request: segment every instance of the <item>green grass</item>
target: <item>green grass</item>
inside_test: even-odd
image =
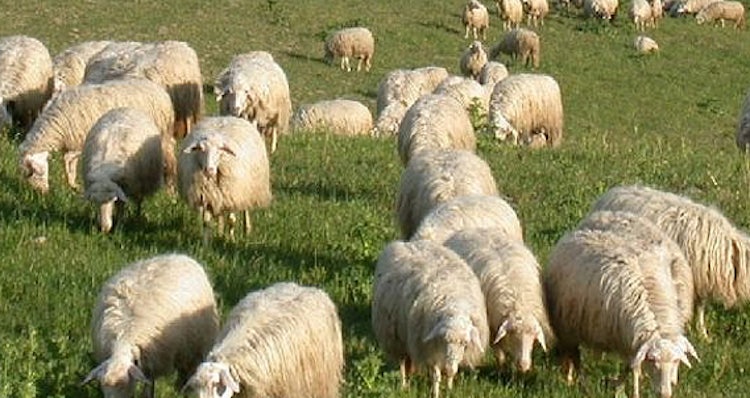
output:
[[[145,220],[126,220],[108,237],[97,232],[94,207],[64,185],[59,155],[52,161],[52,190],[46,197],[32,193],[18,176],[14,132],[0,138],[0,340],[0,397],[95,397],[101,394],[96,387],[78,385],[93,365],[89,333],[90,313],[101,283],[126,263],[162,252],[185,252],[207,265],[224,312],[248,292],[277,281],[291,280],[324,288],[339,306],[345,332],[347,397],[425,396],[429,387],[424,377],[416,379],[410,391],[400,392],[396,367],[385,360],[372,336],[369,317],[372,272],[378,253],[398,233],[393,221],[393,206],[401,170],[393,140],[307,135],[283,137],[272,161],[273,205],[253,214],[254,232],[233,242],[218,239],[203,247],[198,216],[177,199],[162,193],[144,204]],[[613,27],[552,11],[542,31],[542,72],[552,74],[562,86],[566,123],[564,142],[559,149],[535,151],[501,146],[481,136],[479,154],[490,163],[501,191],[517,209],[527,241],[543,265],[557,239],[576,225],[600,193],[617,184],[643,183],[684,194],[718,207],[741,228],[750,228],[750,163],[734,146],[735,125],[744,94],[750,85],[750,32],[696,25],[691,18],[665,19],[658,29],[648,32],[663,48],[657,56],[636,56],[630,45],[637,33],[626,20],[627,2]],[[82,40],[105,39],[150,41],[172,39],[188,41],[198,52],[207,85],[235,53],[261,49],[270,50],[288,74],[294,105],[342,96],[365,101],[373,110],[378,81],[392,68],[440,65],[455,73],[465,42],[458,15],[464,1],[236,1],[209,2],[199,1],[78,2],[48,1],[0,2],[0,35],[25,34],[40,38],[54,54]],[[677,392],[682,397],[746,396],[750,385],[744,370],[750,368],[750,317],[746,308],[726,310],[714,305],[708,315],[713,342],[703,342],[689,333],[703,361],[682,372]],[[452,396],[550,396],[555,397],[612,396],[615,390],[604,381],[618,370],[619,360],[611,355],[600,359],[584,353],[584,378],[575,388],[564,385],[556,360],[537,353],[533,375],[524,377],[488,366],[460,375]],[[354,24],[368,25],[376,35],[377,48],[371,73],[346,73],[322,63],[322,38],[333,29]],[[157,383],[158,397],[178,396],[178,392],[165,382]],[[501,35],[499,20],[493,16],[488,43]],[[213,97],[207,95],[207,110],[215,112]],[[526,71],[519,65],[509,64],[512,73]]]

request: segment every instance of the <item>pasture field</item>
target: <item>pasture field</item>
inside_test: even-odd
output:
[[[144,217],[125,219],[108,237],[97,232],[95,209],[64,184],[60,156],[53,157],[51,191],[46,197],[33,193],[16,172],[19,131],[5,131],[0,143],[0,397],[101,397],[98,386],[79,384],[93,366],[89,329],[91,309],[102,282],[125,264],[162,252],[184,252],[198,259],[209,270],[224,314],[248,292],[277,281],[291,280],[324,288],[338,305],[343,322],[346,353],[346,397],[425,397],[430,386],[425,377],[417,377],[408,391],[400,391],[397,367],[385,359],[373,338],[370,321],[371,282],[375,260],[386,243],[398,237],[392,213],[401,169],[393,138],[342,138],[325,134],[284,136],[272,161],[273,205],[253,214],[254,231],[233,241],[219,239],[203,246],[198,216],[177,198],[161,193],[144,204]],[[490,164],[500,189],[518,211],[527,242],[543,265],[556,241],[579,222],[598,195],[614,185],[640,183],[683,194],[717,207],[742,229],[750,229],[750,161],[735,147],[734,138],[739,109],[750,84],[750,32],[695,24],[694,18],[667,18],[650,34],[662,48],[655,56],[636,56],[631,44],[637,34],[626,18],[630,2],[624,2],[613,26],[583,19],[576,10],[568,14],[554,9],[540,30],[542,39],[541,72],[554,76],[561,85],[565,111],[565,136],[560,149],[535,151],[502,145],[480,136],[478,152]],[[53,54],[84,40],[184,40],[198,52],[206,86],[207,113],[217,112],[210,84],[234,54],[261,49],[270,51],[288,74],[294,105],[342,96],[363,101],[374,111],[378,81],[393,68],[440,65],[457,74],[459,56],[467,44],[459,18],[464,1],[324,0],[116,1],[0,0],[0,35],[26,34],[42,40]],[[701,341],[692,330],[688,335],[702,358],[689,369],[681,368],[678,397],[746,397],[750,388],[750,308],[724,309],[714,304],[707,313],[712,342]],[[522,377],[509,370],[497,371],[488,359],[486,367],[459,373],[452,397],[601,397],[615,395],[609,379],[619,371],[619,359],[607,354],[601,359],[584,350],[584,375],[577,386],[566,386],[555,358],[536,353],[534,372]],[[346,73],[321,61],[323,37],[337,27],[367,25],[376,35],[377,48],[370,73]],[[498,17],[493,14],[486,44],[494,43],[502,32]],[[179,392],[166,381],[157,382],[157,397],[178,396]],[[503,57],[512,74],[527,70]]]

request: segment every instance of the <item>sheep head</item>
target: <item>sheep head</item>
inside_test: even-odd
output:
[[[511,135],[513,142],[514,145],[517,145],[520,134],[518,130],[514,127],[511,124],[500,112],[496,112],[493,118],[492,126],[494,129],[494,137],[501,141],[505,141]]]
[[[483,353],[484,349],[480,336],[479,330],[468,317],[452,317],[441,319],[431,330],[423,340],[424,343],[436,343],[444,345],[444,350],[442,358],[442,370],[448,378],[452,378],[458,371],[458,366],[463,360],[467,349],[475,348],[478,352]]]
[[[219,165],[224,156],[236,156],[236,151],[233,145],[227,141],[224,137],[216,135],[217,136],[204,136],[192,143],[183,150],[184,153],[193,153],[200,167],[209,178],[215,178],[218,173]]]
[[[22,175],[29,183],[33,189],[44,194],[46,194],[49,190],[49,165],[48,160],[49,156],[49,152],[45,151],[43,152],[23,154],[21,159],[20,168]]]
[[[183,393],[187,390],[194,390],[197,394],[198,398],[229,398],[240,392],[240,386],[231,373],[229,366],[224,363],[218,362],[203,362],[197,369],[194,375],[188,381],[183,388]]]
[[[680,336],[676,341],[662,338],[654,338],[641,345],[637,353],[631,362],[631,367],[636,375],[640,375],[641,365],[645,362],[651,375],[652,387],[657,395],[667,398],[672,396],[672,386],[677,384],[680,362],[690,368],[691,366],[687,355],[690,355],[696,359],[699,359],[695,350],[691,344],[684,336]]]
[[[107,233],[112,230],[115,202],[126,203],[128,200],[127,196],[119,185],[108,179],[101,179],[93,182],[88,186],[84,194],[86,199],[100,205],[100,215],[99,219],[101,231]]]
[[[81,384],[86,384],[97,378],[105,398],[129,398],[134,396],[137,382],[152,383],[145,375],[141,369],[136,364],[132,352],[124,352],[113,356],[100,364],[87,375]]]
[[[526,372],[530,370],[532,366],[532,353],[535,341],[538,341],[543,350],[547,352],[546,342],[543,330],[540,324],[536,318],[525,319],[519,316],[513,316],[504,320],[498,328],[493,344],[500,344],[500,348],[509,353],[514,359],[518,368],[522,372]]]

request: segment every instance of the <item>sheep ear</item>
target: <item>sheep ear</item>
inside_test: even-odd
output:
[[[546,342],[543,329],[537,320],[535,320],[536,326],[536,338],[539,342],[540,345],[545,353],[549,350],[547,350]]]
[[[470,339],[471,343],[475,345],[479,352],[483,354],[485,348],[482,343],[479,330],[476,326],[472,325],[471,327],[470,334]]]
[[[220,375],[220,379],[226,388],[225,392],[222,396],[222,398],[227,398],[231,397],[235,393],[240,393],[240,387],[236,380],[235,380],[231,374],[228,366],[221,369]]]
[[[126,203],[128,202],[128,198],[127,196],[122,189],[118,186],[117,185],[115,192],[116,197],[114,198],[118,201],[122,201],[120,202]]]
[[[645,342],[639,349],[637,353],[631,362],[631,368],[640,368],[642,363],[646,358],[646,356],[649,351],[651,347],[650,342]]]
[[[135,380],[138,381],[148,384],[150,384],[152,380],[148,379],[142,371],[137,365],[133,364],[132,363],[128,370],[128,375]]]
[[[432,328],[432,329],[428,334],[423,340],[424,344],[425,343],[437,337],[442,333],[444,332],[444,327],[443,322],[440,322]]]
[[[81,385],[84,385],[89,383],[95,379],[97,379],[103,375],[106,369],[109,362],[105,361],[93,369],[84,379],[81,383]]]
[[[236,158],[236,153],[229,145],[225,144],[221,146],[220,150],[232,156],[235,156]]]
[[[226,95],[226,90],[216,86],[214,88],[214,93],[216,97],[216,101],[219,102],[220,102],[222,98]]]
[[[48,162],[49,152],[46,151],[37,153],[25,155],[24,160],[24,164],[35,174],[42,174],[44,170],[42,165]]]
[[[500,342],[502,338],[504,338],[507,334],[507,333],[512,327],[509,319],[505,319],[501,325],[498,328],[495,339],[494,338],[493,344],[496,344]]]
[[[691,356],[695,359],[700,362],[701,361],[695,349],[691,343],[684,336],[680,336],[677,343],[680,348],[681,348],[683,352],[685,352]]]
[[[204,141],[200,140],[202,141],[195,142],[190,145],[183,150],[184,153],[189,153],[197,151],[204,151],[205,149],[205,145]]]

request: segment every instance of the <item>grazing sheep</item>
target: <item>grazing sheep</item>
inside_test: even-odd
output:
[[[484,40],[486,37],[486,31],[489,27],[489,14],[487,8],[482,3],[477,0],[469,0],[467,4],[465,5],[462,18],[462,22],[465,28],[465,39],[469,38],[469,32],[471,31],[473,39],[477,40],[480,34]]]
[[[486,52],[483,47],[482,43],[478,41],[474,41],[464,52],[461,57],[459,65],[461,74],[465,76],[470,77],[473,79],[477,79],[483,67],[488,62],[488,57]]]
[[[480,73],[477,81],[481,84],[491,93],[496,83],[506,78],[509,74],[507,67],[503,63],[492,61],[490,61],[485,64]]]
[[[458,101],[470,116],[475,112],[482,116],[486,115],[489,105],[489,94],[487,89],[476,80],[461,76],[450,76],[439,84],[433,93],[435,94],[444,95],[451,97]],[[483,66],[482,71],[486,70]]]
[[[287,132],[292,112],[289,84],[285,72],[267,52],[257,51],[252,53],[236,55],[231,61],[229,66],[220,73],[215,82],[215,92],[220,114],[240,117],[256,123],[259,131],[270,143],[269,153],[274,153],[277,147],[278,136]]]
[[[547,0],[522,0],[524,10],[527,15],[527,25],[536,27],[544,24],[544,19],[549,12],[549,5]]]
[[[83,82],[101,82],[108,80],[108,76],[112,70],[118,67],[118,64],[123,65],[129,62],[129,59],[137,54],[137,50],[145,44],[140,42],[128,41],[125,42],[115,41],[110,43],[89,58],[84,71]]]
[[[684,320],[679,305],[678,294],[671,272],[671,266],[675,259],[663,242],[620,235],[616,231],[579,230],[567,234],[559,241],[551,253],[544,277],[544,285],[550,320],[558,338],[558,347],[568,381],[572,382],[575,369],[581,369],[579,345],[585,345],[602,352],[615,352],[622,356],[625,365],[623,371],[629,366],[633,375],[633,397],[639,397],[642,366],[645,362],[651,375],[652,386],[658,396],[668,398],[677,382],[680,362],[690,367],[688,355],[698,358],[695,350],[684,335]]]
[[[413,235],[424,218],[438,205],[460,196],[477,195],[499,195],[496,183],[489,166],[485,161],[470,151],[460,150],[443,150],[441,151],[420,151],[411,158],[401,176],[400,188],[397,196],[396,209],[398,224],[403,238],[408,239]]]
[[[663,4],[661,0],[652,0],[650,3],[651,10],[651,14],[653,19],[653,23],[654,27],[658,26],[660,20],[663,19],[664,13],[664,8]]]
[[[270,166],[265,145],[255,125],[243,119],[231,116],[208,117],[199,122],[182,143],[178,160],[178,188],[180,196],[192,207],[199,211],[204,227],[217,217],[219,232],[223,232],[225,214],[229,213],[229,238],[234,239],[235,212],[244,212],[245,234],[251,231],[250,209],[269,206],[272,198],[270,182]],[[210,233],[209,229],[204,229],[204,242],[209,240]]]
[[[632,0],[632,4],[628,16],[632,19],[637,31],[644,31],[646,27],[654,27],[654,19],[651,6],[647,0]]]
[[[113,42],[109,41],[87,41],[75,45],[66,49],[54,57],[52,61],[54,74],[54,91],[57,93],[68,87],[77,86],[83,82],[87,64],[89,60]]]
[[[282,282],[248,294],[233,308],[214,346],[185,386],[185,390],[195,391],[199,397],[212,398],[292,397],[337,398],[343,382],[344,357],[341,325],[336,306],[325,292],[317,288],[301,286],[290,282]]]
[[[497,0],[496,4],[499,16],[503,22],[503,30],[505,31],[519,27],[523,19],[523,4],[521,0]]]
[[[557,147],[561,143],[563,134],[563,109],[560,88],[555,79],[548,75],[538,74],[518,74],[512,75],[496,84],[491,96],[489,114],[489,122],[490,128],[496,138],[503,141],[510,135],[514,144],[523,143],[529,145],[533,144]],[[535,143],[535,138],[544,137]]]
[[[634,41],[633,45],[637,52],[641,54],[648,54],[655,53],[659,51],[658,45],[655,40],[647,36],[639,35]]]
[[[340,57],[340,67],[342,70],[351,71],[350,58],[358,58],[357,71],[360,71],[363,63],[366,71],[370,70],[375,47],[374,37],[371,31],[364,27],[352,27],[342,29],[334,32],[326,38],[324,46],[324,59],[328,64],[332,63],[335,57]]]
[[[514,61],[520,58],[522,64],[528,67],[538,68],[540,60],[540,36],[535,32],[525,28],[517,28],[511,30],[504,35],[502,39],[490,49],[489,59],[496,59],[501,52],[510,56]]]
[[[720,0],[681,0],[673,5],[674,11],[670,8],[670,13],[674,15],[684,15],[688,14],[691,15],[696,14],[705,7],[714,2],[718,1]]]
[[[591,18],[596,18],[610,21],[615,18],[619,5],[619,0],[584,0],[584,16]]]
[[[164,158],[166,180],[168,184],[173,180],[176,167],[173,145],[174,112],[170,98],[164,89],[151,81],[140,79],[109,81],[102,84],[85,84],[69,88],[56,95],[44,109],[19,147],[21,172],[34,189],[46,193],[49,189],[48,159],[50,152],[63,151],[66,178],[69,186],[76,187],[77,162],[86,136],[101,116],[113,109],[121,107],[130,107],[144,111],[152,117],[162,135],[162,147]]]
[[[439,398],[441,374],[447,377],[447,388],[451,389],[459,365],[473,367],[481,363],[484,350],[488,343],[489,334],[485,302],[478,279],[462,259],[450,250],[431,241],[405,242],[398,241],[388,244],[377,260],[373,285],[372,313],[371,318],[375,337],[388,358],[400,364],[402,387],[407,387],[408,376],[425,367],[431,378],[431,397]]]
[[[144,198],[153,194],[161,187],[163,180],[163,155],[161,145],[161,134],[152,117],[141,110],[130,108],[118,108],[104,114],[94,125],[84,141],[82,157],[82,169],[84,177],[84,197],[100,206],[99,222],[102,232],[109,232],[113,224],[113,215],[115,204],[121,211],[124,204],[130,201],[135,202],[138,215]]]
[[[750,280],[748,270],[750,266],[750,241],[747,235],[736,227],[716,209],[695,202],[686,197],[642,186],[619,186],[611,189],[601,196],[593,206],[592,210],[607,210],[628,211],[649,219],[680,245],[692,269],[696,300],[696,329],[704,338],[708,338],[705,322],[705,305],[710,300],[717,300],[727,308],[746,302],[750,299]]]
[[[696,21],[699,25],[708,22],[713,23],[719,20],[723,28],[725,25],[725,21],[733,21],[736,29],[744,28],[745,18],[745,9],[743,4],[738,1],[722,1],[724,0],[711,3],[702,8],[696,15]]]
[[[375,121],[373,129],[371,134],[376,137],[397,135],[401,122],[409,107],[410,107],[401,102],[393,102],[384,108]]]
[[[324,130],[339,135],[363,135],[371,133],[373,126],[372,116],[368,108],[360,102],[352,100],[342,99],[326,100],[300,106],[293,116],[291,123],[291,129],[294,131],[307,130]]]
[[[508,235],[493,228],[467,229],[458,232],[445,242],[445,246],[451,249],[464,259],[478,277],[485,298],[492,343],[498,367],[504,364],[506,355],[510,355],[521,372],[527,372],[532,366],[532,354],[534,343],[538,341],[543,350],[547,352],[547,342],[554,342],[553,332],[549,323],[540,274],[540,266],[532,253],[521,240],[509,239]]]
[[[430,240],[442,244],[452,236],[462,230],[477,229],[492,229],[496,233],[501,233],[510,240],[523,241],[523,234],[521,224],[515,211],[505,200],[498,196],[474,195],[459,196],[438,205],[426,215],[411,238],[413,240]]]
[[[175,368],[178,374],[176,382],[179,388],[194,371],[210,348],[219,330],[219,320],[212,286],[202,266],[190,257],[178,254],[169,254],[154,257],[133,263],[122,269],[105,283],[100,292],[93,312],[92,335],[95,358],[100,364],[89,373],[83,383],[97,379],[106,398],[125,397],[134,397],[137,381],[147,384],[141,396],[153,398],[155,379],[170,374]]]
[[[736,138],[736,144],[744,153],[750,153],[750,91],[747,92],[739,117]]]
[[[462,104],[452,97],[438,94],[430,94],[422,97],[409,108],[400,125],[398,137],[398,151],[402,164],[406,165],[413,156],[420,151],[429,150],[460,149],[474,152],[476,148],[476,137],[468,114]]]
[[[26,36],[7,36],[0,39],[0,104],[1,112],[5,115],[0,121],[0,126],[7,124],[17,124],[24,132],[28,131],[34,121],[52,95],[54,83],[51,58],[48,50],[39,40]]]

